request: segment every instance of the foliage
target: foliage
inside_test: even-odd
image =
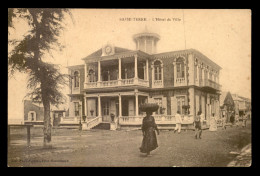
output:
[[[13,19],[16,18],[24,19],[28,23],[29,29],[28,33],[24,35],[24,38],[20,41],[16,40],[10,41],[14,48],[8,55],[8,67],[9,75],[13,76],[16,71],[21,72],[28,73],[29,77],[27,88],[31,90],[27,95],[31,97],[35,101],[42,101],[43,96],[52,104],[57,104],[62,102],[66,99],[59,90],[63,87],[62,86],[67,84],[67,80],[68,76],[60,73],[59,66],[49,63],[44,62],[43,58],[47,56],[47,55],[53,57],[52,50],[63,49],[63,46],[59,43],[58,38],[60,36],[60,32],[64,29],[62,21],[65,13],[69,13],[71,15],[68,9],[33,8],[20,8],[16,9],[8,9],[8,28],[14,28]]]

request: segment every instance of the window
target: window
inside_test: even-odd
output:
[[[32,111],[31,116],[31,121],[34,121],[34,113]]]
[[[197,79],[197,66],[195,65],[194,69],[195,79]]]
[[[184,66],[184,62],[182,58],[178,58],[176,63],[177,71],[177,78],[184,78],[185,73]]]
[[[75,116],[79,116],[79,102],[74,102],[74,108]]]
[[[158,110],[154,113],[156,114],[161,114],[161,111],[160,111],[162,107],[162,98],[154,98],[155,101],[159,106]]]
[[[95,77],[95,73],[91,68],[89,71],[89,82],[96,82]]]
[[[185,112],[185,108],[184,110],[183,105],[185,105],[185,97],[183,96],[181,97],[177,97],[177,110],[181,113],[179,114],[184,114]]]
[[[212,80],[212,73],[210,71],[209,76],[209,80]]]
[[[80,72],[76,71],[74,73],[74,86],[75,88],[79,87],[79,73]]]
[[[162,80],[162,73],[161,62],[160,61],[156,61],[154,64],[154,73],[155,77],[154,80]]]
[[[208,78],[208,73],[205,69],[204,76],[205,74],[205,80],[209,79]]]
[[[202,78],[202,68],[199,68],[199,79],[201,82]]]

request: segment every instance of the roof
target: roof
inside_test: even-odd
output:
[[[224,103],[225,97],[226,99],[227,92],[221,92],[220,98],[219,99],[220,105],[221,107]]]
[[[155,33],[146,32],[144,33],[139,33],[134,35],[133,38],[135,40],[140,37],[153,37],[157,39],[158,41],[160,38],[160,36],[159,35]]]
[[[197,50],[193,49],[186,49],[184,50],[172,51],[168,52],[153,54],[152,53],[151,57],[159,58],[170,57],[171,55],[188,54],[192,53],[198,56],[204,62],[210,66],[212,66],[218,69],[222,69],[221,67],[206,56]],[[86,57],[83,58],[83,60],[91,58],[98,58],[102,56],[102,48],[100,48],[100,49],[94,52]],[[115,47],[115,51],[114,55],[122,53],[124,53],[136,51],[137,50],[131,50],[119,47]],[[71,66],[67,68],[72,68],[77,66]],[[78,65],[78,67],[82,66],[84,65]]]
[[[63,111],[67,109],[68,109],[68,105],[66,104],[59,104],[57,107],[53,105],[50,106],[51,110],[59,111]],[[25,100],[26,101],[33,103],[31,104],[35,106],[36,106],[40,108],[44,108],[43,103],[36,102],[32,102],[32,100],[27,100],[29,99]]]
[[[102,48],[100,48],[100,49],[96,51],[84,58],[83,57],[83,61],[85,59],[91,58],[100,57],[102,56]],[[122,53],[132,51],[134,50],[131,50],[123,48],[118,47],[114,47],[115,49],[115,53],[114,54]]]
[[[232,94],[232,97],[234,101],[244,101],[244,100],[240,98],[237,94]]]
[[[83,64],[79,65],[68,66],[65,68],[73,69],[84,68],[84,66],[86,65]]]
[[[133,35],[133,39],[135,40],[140,37],[153,37],[157,39],[158,41],[160,38],[160,36],[156,33],[155,33],[148,31],[148,29],[146,25],[145,28],[143,32]]]

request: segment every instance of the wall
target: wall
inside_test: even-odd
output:
[[[30,100],[24,100],[24,120],[28,120],[28,112],[31,111],[35,111],[36,113],[36,120],[39,121],[43,121],[44,117],[44,111],[43,107],[35,106],[37,105],[32,104],[32,101]]]

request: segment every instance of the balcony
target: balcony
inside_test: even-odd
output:
[[[180,77],[182,78],[176,78],[175,80],[175,84],[173,85],[178,86],[187,86],[187,83],[184,77]]]
[[[163,86],[163,81],[161,80],[154,80],[153,83],[152,87],[155,88],[162,88]]]
[[[137,78],[132,78],[128,79],[114,80],[108,81],[94,82],[90,82],[84,83],[84,89],[95,88],[104,88],[111,87],[126,86],[133,85],[140,86],[149,87],[149,82],[150,81]]]
[[[200,82],[200,86],[203,87],[209,87],[217,90],[221,90],[221,85],[211,80],[201,80]]]

